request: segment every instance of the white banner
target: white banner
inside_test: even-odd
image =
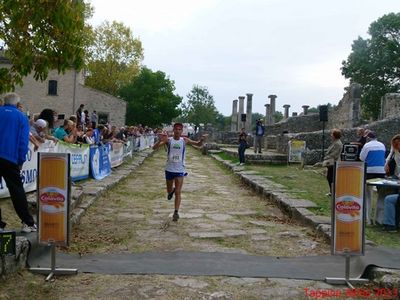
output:
[[[57,145],[55,152],[62,153],[71,153],[70,160],[70,171],[71,177],[73,181],[80,180],[84,179],[89,177],[89,145],[85,144],[73,144],[67,143],[60,141]]]
[[[123,163],[124,153],[124,145],[125,144],[116,142],[118,143],[112,142],[114,143],[110,143],[110,147],[111,147],[109,154],[110,157],[111,167],[115,167],[120,165]]]

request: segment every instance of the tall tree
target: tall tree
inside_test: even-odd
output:
[[[390,13],[380,18],[371,24],[368,31],[371,38],[367,39],[359,38],[352,43],[352,52],[346,60],[342,62],[342,73],[346,78],[350,78],[351,82],[356,82],[362,85],[362,105],[364,116],[369,117],[377,118],[380,111],[380,99],[386,93],[400,91],[400,13]]]
[[[82,0],[25,1],[19,0],[12,1],[0,1],[0,43],[4,50],[4,54],[11,64],[11,68],[0,68],[0,92],[13,90],[16,84],[22,85],[22,78],[32,72],[35,79],[45,80],[50,69],[56,69],[61,73],[72,66],[76,69],[80,69],[83,63],[85,36],[84,30],[85,20],[91,13],[90,6]]]
[[[152,126],[157,126],[166,123],[170,123],[173,118],[177,117],[181,113],[178,107],[182,100],[182,98],[178,95],[174,94],[175,89],[174,82],[167,77],[165,73],[160,71],[154,72],[144,66],[138,76],[120,90],[119,95],[128,102],[127,115],[127,124],[140,124]]]
[[[92,35],[92,43],[88,49],[88,59],[87,66],[88,76],[85,81],[86,85],[90,86],[116,96],[120,88],[130,82],[133,78],[139,74],[140,70],[140,64],[143,58],[143,51],[141,41],[133,36],[131,29],[123,24],[115,21],[110,24],[107,20],[98,27],[93,30]]]
[[[205,124],[210,123],[215,125],[218,114],[218,112],[215,106],[213,96],[209,92],[207,87],[203,87],[198,85],[194,85],[191,90],[187,95],[188,101],[182,104],[182,110],[184,118],[190,123],[194,124],[198,126],[202,123]]]

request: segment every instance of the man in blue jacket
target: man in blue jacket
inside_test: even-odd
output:
[[[256,122],[256,126],[254,144],[254,153],[257,153],[257,149],[259,154],[260,153],[262,153],[262,141],[265,131],[265,129],[263,125],[262,124],[262,120],[260,119],[259,118]]]
[[[16,108],[21,98],[15,93],[9,93],[4,96],[4,106],[0,106],[0,177],[4,178],[12,200],[15,211],[22,222],[22,232],[34,232],[37,230],[33,219],[28,210],[28,204],[20,174],[21,167],[25,161],[28,150],[29,136],[29,123],[27,117],[20,111]],[[0,212],[0,231],[4,230],[6,223],[1,220],[1,210]]]

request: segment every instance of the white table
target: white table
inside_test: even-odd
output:
[[[390,194],[395,194],[399,193],[400,185],[400,180],[380,178],[374,178],[366,181],[367,188],[371,194],[374,186],[376,186],[378,191],[378,196],[374,216],[372,220],[373,224],[380,223],[378,224],[383,224],[384,200],[385,197]],[[371,203],[366,203],[367,207],[367,213],[369,217],[372,209]]]

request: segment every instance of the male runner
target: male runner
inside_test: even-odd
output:
[[[179,217],[179,213],[178,213],[181,201],[181,191],[184,177],[187,176],[185,165],[186,144],[192,145],[201,146],[204,140],[207,135],[203,135],[199,141],[194,141],[186,137],[181,137],[183,131],[183,127],[182,123],[175,123],[173,127],[173,136],[169,137],[165,134],[160,134],[158,142],[154,144],[153,149],[157,149],[163,145],[167,145],[167,163],[165,169],[165,175],[168,195],[166,199],[171,200],[175,193],[175,208],[173,216],[173,221],[178,221]]]

